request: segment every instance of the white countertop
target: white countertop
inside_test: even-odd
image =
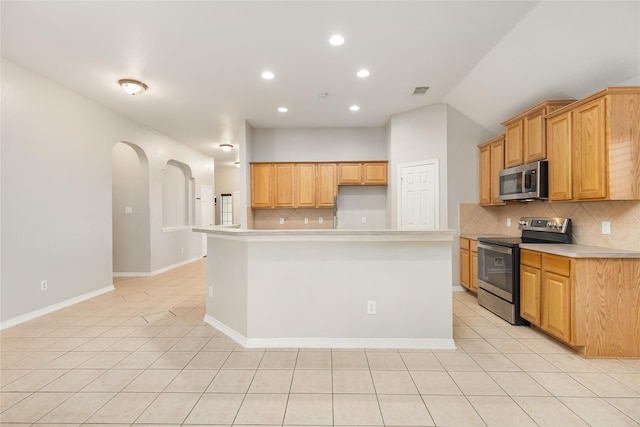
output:
[[[458,235],[458,230],[448,229],[422,229],[418,230],[402,229],[298,229],[276,230],[263,230],[232,228],[210,227],[197,227],[192,231],[205,233],[212,237],[227,238],[246,240],[277,240],[281,241],[294,240],[337,241],[451,241]]]
[[[480,238],[490,237],[493,238],[514,237],[521,237],[519,236],[510,235],[502,234],[477,234],[465,233],[461,233],[459,238],[464,238],[472,240],[477,240]]]
[[[640,252],[611,248],[591,246],[575,244],[537,244],[523,243],[519,245],[521,249],[527,249],[545,253],[575,258],[640,258]]]

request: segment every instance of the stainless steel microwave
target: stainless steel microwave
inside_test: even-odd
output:
[[[531,163],[502,170],[499,173],[499,198],[502,200],[525,200],[548,199],[548,161],[537,161]]]

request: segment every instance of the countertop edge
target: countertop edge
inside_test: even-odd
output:
[[[521,249],[527,249],[550,254],[574,258],[631,258],[635,259],[640,258],[640,252],[611,248],[574,244],[538,244],[524,243],[519,245]]]

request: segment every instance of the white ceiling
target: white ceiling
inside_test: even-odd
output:
[[[215,157],[217,167],[230,166],[237,158],[238,132],[245,119],[254,127],[348,127],[385,126],[390,115],[445,101],[496,134],[502,131],[499,123],[543,99],[582,97],[601,89],[640,76],[640,2],[418,1],[360,1],[272,2],[164,1],[44,2],[1,1],[2,56],[47,77],[126,116]],[[148,84],[150,90],[139,96],[127,96],[116,84],[120,78],[136,78]],[[342,47],[329,46],[328,39],[333,33],[341,33],[347,41]],[[415,86],[431,86],[425,96],[410,95]],[[237,146],[231,153],[223,154],[217,145],[229,142]],[[266,68],[276,73],[275,80],[266,81],[259,77]],[[361,80],[354,75],[361,68],[369,68],[372,76]],[[357,103],[362,109],[354,114],[347,108]],[[280,105],[290,108],[286,114],[276,112]],[[317,95],[322,92],[330,93],[325,100]]]

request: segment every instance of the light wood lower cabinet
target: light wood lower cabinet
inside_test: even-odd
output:
[[[569,345],[585,357],[640,357],[640,310],[640,293],[637,288],[640,281],[640,259],[602,258],[572,258],[522,249],[520,273],[521,316],[548,334]]]
[[[474,292],[477,292],[478,286],[478,280],[477,241],[470,239],[460,238],[460,284],[466,288]]]

